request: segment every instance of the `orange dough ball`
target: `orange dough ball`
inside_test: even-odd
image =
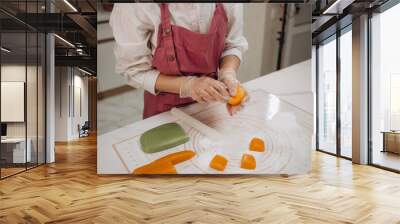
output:
[[[241,162],[241,168],[250,170],[254,170],[256,167],[256,161],[253,155],[247,154],[243,154]]]
[[[224,169],[225,169],[228,162],[227,159],[220,155],[215,155],[213,159],[211,161],[209,165],[212,168],[219,171],[224,171]]]
[[[263,152],[265,151],[265,147],[264,142],[262,139],[255,137],[251,140],[250,145],[250,150],[252,151]]]
[[[246,94],[243,88],[239,85],[236,90],[236,95],[230,98],[228,102],[228,104],[232,105],[233,106],[239,105],[244,98]]]

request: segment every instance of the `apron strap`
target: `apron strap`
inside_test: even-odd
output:
[[[166,3],[161,3],[160,7],[161,11],[161,19],[162,23],[168,25],[166,24],[170,25],[170,20],[169,22],[170,14],[168,7],[168,4]]]
[[[170,70],[175,72],[175,74],[180,74],[180,71],[177,62],[174,43],[173,38],[172,27],[170,21],[170,14],[167,3],[163,3],[160,5],[161,11],[161,19],[162,31],[161,29],[164,47],[166,50],[165,60],[167,61],[168,66]]]
[[[160,7],[161,9],[161,22],[163,30],[163,36],[167,36],[171,31],[170,13],[168,8],[168,4],[166,3],[161,3]]]

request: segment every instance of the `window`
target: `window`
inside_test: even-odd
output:
[[[400,130],[400,73],[396,74],[390,74],[390,130]]]
[[[318,90],[318,140],[318,149],[324,151],[332,153],[336,153],[336,83],[336,40],[334,37],[333,39],[324,43],[318,47],[317,53],[318,62],[317,60],[318,68],[318,84],[317,82]]]
[[[0,178],[4,178],[37,166],[41,164],[45,163],[45,105],[45,61],[46,57],[45,46],[46,41],[45,34],[40,32],[34,28],[13,17],[13,13],[8,14],[1,10],[0,15],[0,45],[1,49],[0,56],[0,88],[1,92],[0,103],[0,121],[2,129],[2,137],[0,147]],[[17,10],[20,16],[28,15],[25,13],[43,13],[45,1],[21,1],[16,3],[15,1],[0,1],[0,7]]]
[[[371,19],[371,71],[370,118],[371,123],[370,128],[370,137],[372,142],[370,154],[370,160],[372,164],[396,170],[400,170],[400,79],[400,65],[399,61],[400,43],[400,31],[397,27],[400,20],[400,5],[398,4],[385,11],[373,15]]]
[[[351,25],[345,29],[340,37],[340,140],[340,145],[341,143],[340,152],[341,156],[352,158],[352,38]]]
[[[317,137],[317,146],[318,150],[340,156],[346,158],[351,159],[352,155],[352,26],[350,24],[318,45],[316,61],[318,69],[317,74],[318,99],[317,100]]]

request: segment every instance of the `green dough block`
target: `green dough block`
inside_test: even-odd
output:
[[[140,138],[140,142],[143,152],[148,153],[153,153],[158,152],[183,144],[189,140],[188,136],[180,125],[176,123],[167,123],[151,129],[142,134]]]

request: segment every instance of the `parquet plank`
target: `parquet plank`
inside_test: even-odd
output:
[[[96,139],[94,136],[66,144],[56,144],[56,163],[43,166],[4,180],[0,182],[0,223],[146,223],[225,223],[375,223],[400,223],[400,195],[400,175],[372,167],[355,165],[348,161],[317,152],[313,153],[312,171],[307,175],[288,176],[251,176],[241,175],[219,176],[136,176],[110,175],[100,176],[96,174]]]

